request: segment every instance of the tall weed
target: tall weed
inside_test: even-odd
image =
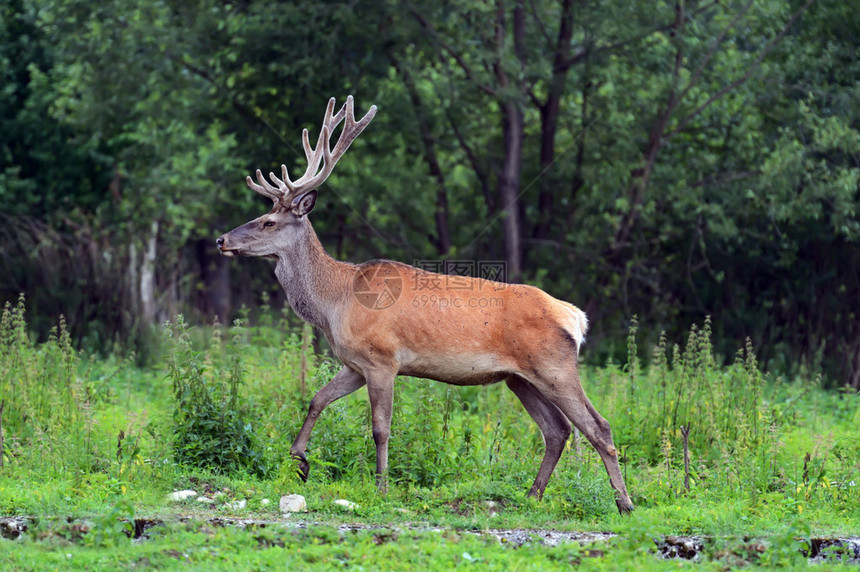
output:
[[[15,306],[7,303],[0,317],[0,393],[5,401],[3,420],[5,432],[5,454],[12,462],[25,461],[34,467],[68,470],[84,470],[103,461],[102,452],[93,436],[96,421],[91,414],[95,403],[99,398],[93,387],[83,382],[77,375],[80,360],[72,345],[65,319],[61,316],[51,331],[48,341],[37,346],[28,336],[24,298],[22,294]]]
[[[767,380],[760,369],[752,343],[748,338],[729,367],[718,366],[711,342],[711,322],[708,316],[701,327],[692,326],[683,349],[675,344],[670,356],[668,338],[663,334],[653,352],[650,367],[640,367],[635,337],[638,323],[632,322],[628,339],[627,380],[613,364],[593,372],[596,380],[589,392],[612,425],[616,443],[641,469],[631,489],[639,493],[639,503],[659,502],[686,494],[724,491],[725,496],[746,496],[750,511],[759,511],[764,504],[784,506],[786,511],[800,513],[809,498],[828,499],[836,504],[838,499],[847,500],[858,472],[858,464],[842,463],[836,487],[816,467],[833,466],[827,462],[827,451],[835,447],[832,435],[818,440],[819,445],[808,455],[803,478],[788,468],[802,461],[796,447],[790,448],[804,419],[797,406],[810,391],[819,398],[825,394],[808,382],[787,383],[779,378]],[[683,485],[685,478],[682,426],[689,430],[691,492],[687,492]],[[625,387],[623,381],[636,386]]]

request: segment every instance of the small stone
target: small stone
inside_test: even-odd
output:
[[[358,506],[358,505],[350,501],[343,499],[338,499],[332,502],[346,510],[354,511]]]
[[[497,503],[495,501],[491,500],[486,500],[488,501],[484,501],[485,506],[490,509],[496,508],[497,507]]]
[[[214,500],[210,498],[204,496],[200,496],[196,498],[197,503],[208,504],[213,504]]]
[[[234,501],[227,504],[227,507],[232,510],[242,510],[246,508],[247,504],[247,500],[243,499],[242,500]]]
[[[168,500],[175,502],[180,502],[197,497],[198,493],[192,490],[184,490],[180,491],[176,491],[172,493],[168,494]]]
[[[264,499],[261,499],[260,504],[262,506],[267,506],[271,503],[270,499],[266,498],[262,498]]]
[[[282,496],[279,502],[279,508],[282,513],[307,512],[308,510],[305,498],[302,495],[294,494]]]

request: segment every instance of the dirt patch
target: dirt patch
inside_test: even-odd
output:
[[[13,540],[18,538],[22,534],[26,532],[29,524],[29,520],[23,517],[5,517],[0,519],[0,534],[3,538]]]
[[[590,544],[596,542],[603,542],[617,535],[606,532],[571,532],[547,530],[519,529],[489,529],[484,531],[473,532],[473,534],[493,536],[502,543],[509,543],[516,546],[537,543],[549,546],[555,546],[563,543],[576,542],[583,544]]]
[[[606,550],[600,546],[617,535],[607,532],[584,532],[526,529],[487,529],[478,531],[459,530],[454,533],[493,537],[501,543],[516,546],[535,544],[550,546],[574,542],[589,546],[588,556],[600,556]],[[137,518],[127,535],[137,541],[146,541],[151,530],[172,522],[184,523],[199,530],[208,528],[214,535],[214,528],[233,527],[251,531],[256,531],[272,527],[303,529],[320,526],[315,522],[282,520],[240,519],[219,517],[201,518],[182,517],[174,520]],[[813,562],[837,561],[843,563],[860,564],[860,537],[834,538],[797,539],[798,551]],[[73,537],[71,541],[79,540],[90,531],[90,521],[67,518],[43,519],[17,516],[13,517],[0,517],[0,536],[10,541],[17,540],[37,523],[41,525],[55,521],[58,527],[54,534]],[[705,536],[670,536],[654,538],[656,555],[668,559],[698,560],[715,539]],[[451,532],[445,528],[408,525],[391,526],[352,524],[337,526],[337,535],[344,535],[361,531],[372,531],[374,542],[379,545],[395,540],[404,532]],[[712,557],[741,566],[756,561],[767,548],[767,540],[744,539],[730,549],[713,552]],[[261,536],[255,538],[263,545],[273,542]],[[173,550],[175,558],[188,558],[183,554]]]
[[[706,540],[704,537],[692,536],[667,536],[660,540],[655,539],[659,554],[664,558],[677,558],[689,560],[694,560],[703,552]]]
[[[148,538],[147,530],[164,524],[164,520],[154,519],[139,518],[134,520],[133,525],[133,530],[126,532],[132,539]]]
[[[854,537],[852,538],[812,538],[809,546],[803,546],[800,551],[814,562],[819,562],[831,560],[840,560],[849,562],[855,564],[860,564],[860,537]]]

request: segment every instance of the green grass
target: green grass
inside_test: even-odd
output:
[[[16,570],[149,568],[206,570],[219,569],[263,570],[268,569],[317,569],[346,568],[384,570],[448,570],[456,567],[495,570],[542,570],[584,565],[591,569],[614,570],[662,570],[669,567],[717,570],[743,566],[767,569],[804,565],[793,535],[807,531],[797,528],[772,538],[764,551],[758,542],[735,538],[720,538],[709,544],[698,561],[661,561],[653,555],[653,532],[646,521],[635,517],[627,522],[622,534],[605,542],[583,545],[569,543],[552,546],[529,543],[520,546],[502,544],[489,535],[450,529],[421,530],[399,526],[357,530],[339,530],[333,526],[319,525],[306,528],[273,525],[249,527],[245,530],[197,521],[167,524],[151,530],[149,540],[131,543],[122,532],[121,525],[104,519],[92,524],[86,535],[73,525],[38,528],[11,550],[0,553],[0,559],[7,568]],[[835,565],[828,563],[828,569],[837,569]]]
[[[613,556],[596,557],[576,544],[553,547],[524,546],[520,547],[501,547],[493,540],[475,535],[452,532],[419,532],[388,529],[341,534],[331,527],[317,527],[307,530],[271,529],[244,531],[196,523],[188,525],[176,525],[160,530],[150,541],[123,546],[123,550],[110,550],[103,546],[80,546],[56,534],[40,542],[25,543],[3,560],[17,570],[78,569],[143,567],[211,570],[230,569],[256,570],[271,569],[324,569],[354,567],[376,570],[448,570],[458,567],[486,570],[543,570],[571,566],[587,561],[607,569],[657,569],[653,557],[622,549],[605,552]]]
[[[373,484],[374,452],[366,390],[330,405],[318,423],[309,447],[310,480],[302,484],[288,453],[311,396],[339,369],[328,357],[307,355],[307,392],[301,392],[302,335],[281,324],[268,323],[248,328],[189,328],[177,323],[165,345],[164,367],[138,370],[130,356],[103,359],[76,354],[61,321],[53,338],[44,344],[31,343],[22,304],[5,310],[0,327],[0,397],[4,398],[4,466],[0,471],[0,515],[72,516],[98,522],[105,534],[70,540],[50,530],[32,533],[9,550],[10,541],[0,542],[0,566],[20,568],[126,566],[135,563],[172,567],[224,568],[300,564],[330,567],[346,564],[384,569],[395,562],[413,568],[446,569],[455,566],[551,568],[582,561],[595,568],[660,564],[649,552],[656,534],[701,534],[727,539],[735,548],[707,556],[704,562],[724,566],[747,536],[768,539],[771,548],[749,560],[762,566],[795,561],[798,536],[856,536],[860,526],[860,443],[858,395],[823,391],[815,379],[784,380],[760,372],[753,349],[746,343],[730,367],[717,365],[709,344],[709,323],[692,331],[682,348],[665,341],[647,353],[638,348],[632,328],[626,366],[583,367],[582,380],[597,409],[611,422],[630,493],[637,509],[631,518],[618,516],[602,462],[584,440],[578,454],[572,439],[540,502],[525,497],[543,454],[541,433],[505,387],[457,388],[423,380],[403,379],[397,384],[390,450],[390,493],[380,497]],[[235,516],[279,520],[278,498],[291,492],[305,495],[311,512],[290,518],[334,526],[348,521],[384,526],[442,527],[446,533],[402,532],[379,540],[373,532],[333,537],[326,529],[245,531],[211,529],[205,524],[167,526],[148,542],[132,543],[114,533],[121,517]],[[516,528],[619,532],[622,536],[602,548],[603,556],[586,555],[580,546],[509,548],[459,531]],[[211,505],[166,502],[168,492],[188,488],[220,497]],[[685,490],[682,427],[690,427],[690,491]],[[342,497],[360,505],[348,513],[332,503]],[[229,504],[243,498],[248,508],[235,510]]]

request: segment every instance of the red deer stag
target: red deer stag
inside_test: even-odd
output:
[[[335,115],[335,99],[329,101],[316,147],[311,147],[307,129],[301,134],[308,165],[306,173],[294,182],[283,165],[281,179],[271,172],[269,182],[256,170],[257,183],[247,176],[247,186],[275,202],[272,211],[219,237],[216,242],[222,255],[265,256],[276,259],[275,273],[294,312],[323,332],[344,367],[313,398],[306,418],[290,450],[306,480],[309,468],[305,453],[315,420],[328,405],[367,384],[372,413],[372,433],[376,446],[376,480],[381,492],[387,489],[388,448],[395,376],[400,375],[428,378],[456,385],[481,385],[505,381],[543,432],[545,453],[529,496],[541,497],[574,425],[588,438],[603,460],[621,513],[633,510],[620,469],[608,422],[595,410],[583,391],[578,374],[578,354],[588,326],[584,312],[531,286],[436,274],[393,261],[377,260],[357,265],[334,260],[323,248],[307,216],[316,204],[317,192],[345,151],[376,115],[375,105],[359,122],[355,118],[352,96]],[[342,121],[344,128],[333,150],[330,144],[331,134]]]

